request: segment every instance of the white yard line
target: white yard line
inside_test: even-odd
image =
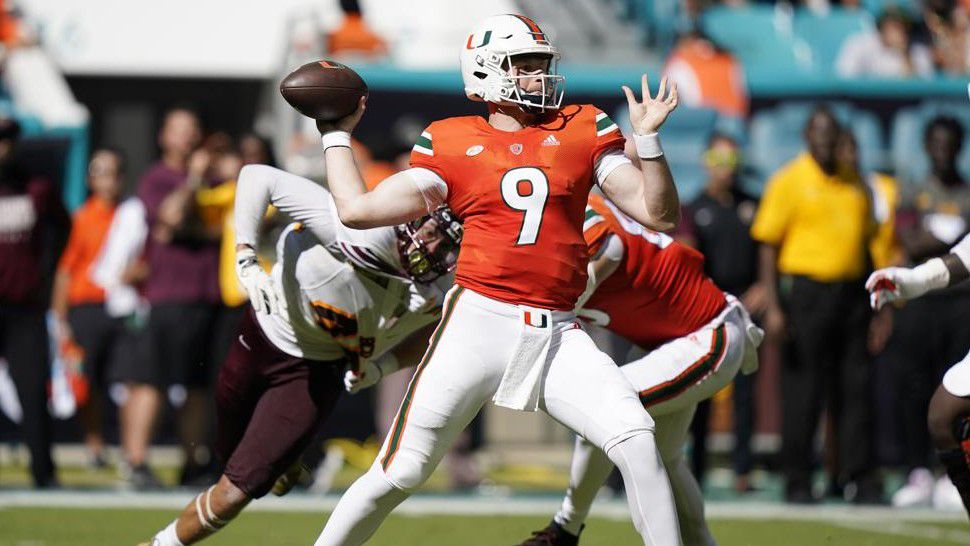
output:
[[[707,503],[707,517],[712,520],[787,520],[871,524],[876,521],[883,530],[887,522],[905,524],[909,521],[930,522],[966,521],[966,515],[961,512],[944,512],[927,509],[911,509],[901,510],[884,507],[857,507],[845,505],[793,506],[777,503],[729,502]],[[10,507],[88,508],[113,509],[133,508],[152,509],[179,509],[193,498],[193,492],[172,492],[140,493],[119,491],[109,492],[62,491],[50,492],[20,491],[0,491],[0,509]],[[553,497],[519,497],[447,495],[416,495],[404,503],[395,513],[414,515],[440,514],[451,515],[511,515],[550,516],[559,507],[560,499]],[[292,494],[284,498],[268,497],[252,503],[247,511],[304,512],[326,512],[332,510],[339,498],[335,495]],[[604,499],[594,504],[593,515],[611,519],[628,519],[627,503],[620,499]]]

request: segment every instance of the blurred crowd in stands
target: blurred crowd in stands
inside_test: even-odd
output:
[[[789,502],[814,502],[813,474],[821,462],[830,478],[825,493],[871,504],[886,501],[879,467],[889,461],[903,465],[908,480],[890,499],[897,505],[924,504],[948,495],[946,477],[938,481],[925,418],[929,398],[942,373],[970,347],[970,289],[960,286],[874,315],[862,283],[872,268],[916,263],[943,252],[970,229],[970,185],[965,140],[970,118],[920,107],[896,121],[907,130],[892,161],[881,145],[874,146],[852,108],[836,104],[774,110],[753,121],[742,61],[705,34],[701,19],[710,3],[686,0],[681,7],[691,20],[670,50],[662,70],[680,86],[684,107],[676,113],[664,141],[675,173],[697,171],[699,186],[689,193],[677,238],[705,253],[707,271],[716,283],[739,297],[770,335],[762,359],[778,363],[782,445],[775,465],[784,475]],[[87,177],[90,195],[69,222],[54,182],[34,175],[17,162],[18,123],[0,119],[0,359],[0,407],[19,421],[37,487],[57,486],[47,405],[50,360],[62,363],[77,406],[77,421],[93,467],[105,467],[104,411],[117,404],[121,458],[116,463],[126,484],[143,490],[160,486],[148,456],[161,418],[171,412],[185,461],[180,478],[182,484],[208,483],[218,468],[207,447],[213,425],[211,387],[247,298],[234,278],[232,220],[235,178],[243,164],[276,162],[300,175],[320,175],[319,151],[312,123],[275,146],[258,134],[234,136],[204,126],[190,106],[168,109],[158,125],[159,160],[143,173],[127,173],[122,151],[99,147],[90,156]],[[843,76],[917,77],[970,72],[970,18],[967,1],[927,0],[920,6],[879,4],[877,24],[851,36],[840,45],[834,70]],[[756,410],[754,379],[741,375],[732,387],[735,489],[750,492]],[[369,186],[405,166],[407,153],[424,120],[405,116],[389,129],[376,157],[360,142],[354,149]],[[356,2],[342,1],[345,22],[326,38],[328,54],[350,58],[381,57],[388,45],[366,26]],[[377,435],[388,427],[408,378],[405,371],[383,382],[375,399]],[[480,432],[463,441],[453,458],[452,484],[471,487],[481,478],[467,454],[482,441]],[[705,470],[709,410],[700,409],[694,426],[694,470],[701,479]],[[706,119],[717,120],[684,129],[694,133],[687,146],[676,146],[677,120]],[[20,410],[11,414],[6,376],[14,383]],[[846,0],[840,9],[878,11],[870,3]],[[809,10],[829,10],[828,2],[807,0]],[[756,184],[747,183],[745,170],[756,164]],[[817,430],[823,431],[824,451],[816,450]],[[0,21],[0,33],[9,38],[9,21]],[[11,50],[24,44],[2,38]],[[741,2],[727,1],[729,9],[742,9]]]

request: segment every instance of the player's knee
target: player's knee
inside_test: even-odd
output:
[[[401,449],[383,469],[386,480],[394,487],[408,493],[412,493],[426,481],[434,467],[429,464],[425,457],[415,451],[407,449]]]
[[[652,460],[656,461],[658,452],[654,433],[652,429],[634,432],[609,443],[604,446],[604,451],[609,459],[618,467],[623,469],[632,461],[648,462]]]

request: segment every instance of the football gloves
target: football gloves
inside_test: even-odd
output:
[[[911,269],[907,268],[891,267],[878,270],[871,274],[865,285],[870,294],[870,302],[873,309],[879,310],[887,304],[899,300],[905,300],[917,298],[930,291],[936,289],[946,287],[949,280],[949,272],[943,261],[937,257],[923,264]]]
[[[236,270],[237,276],[248,296],[254,310],[258,313],[285,315],[287,309],[285,296],[267,272],[260,266],[254,250],[250,248],[246,248],[236,251]]]

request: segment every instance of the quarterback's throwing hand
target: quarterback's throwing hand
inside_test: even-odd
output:
[[[666,77],[662,78],[656,97],[651,97],[648,84],[648,76],[644,74],[641,81],[643,102],[638,102],[632,90],[626,86],[621,87],[627,99],[630,112],[630,118],[634,133],[640,135],[655,133],[678,105],[678,95],[676,84],[672,83],[668,86],[668,81]]]
[[[255,253],[252,248],[240,248],[236,254],[236,270],[238,278],[249,298],[254,311],[258,313],[276,314],[283,315],[287,309],[285,298],[271,278],[261,267]]]
[[[356,110],[352,113],[340,119],[334,121],[316,120],[316,125],[321,135],[335,131],[343,131],[348,133],[352,132],[361,119],[366,109],[366,105],[367,95],[361,97]]]

